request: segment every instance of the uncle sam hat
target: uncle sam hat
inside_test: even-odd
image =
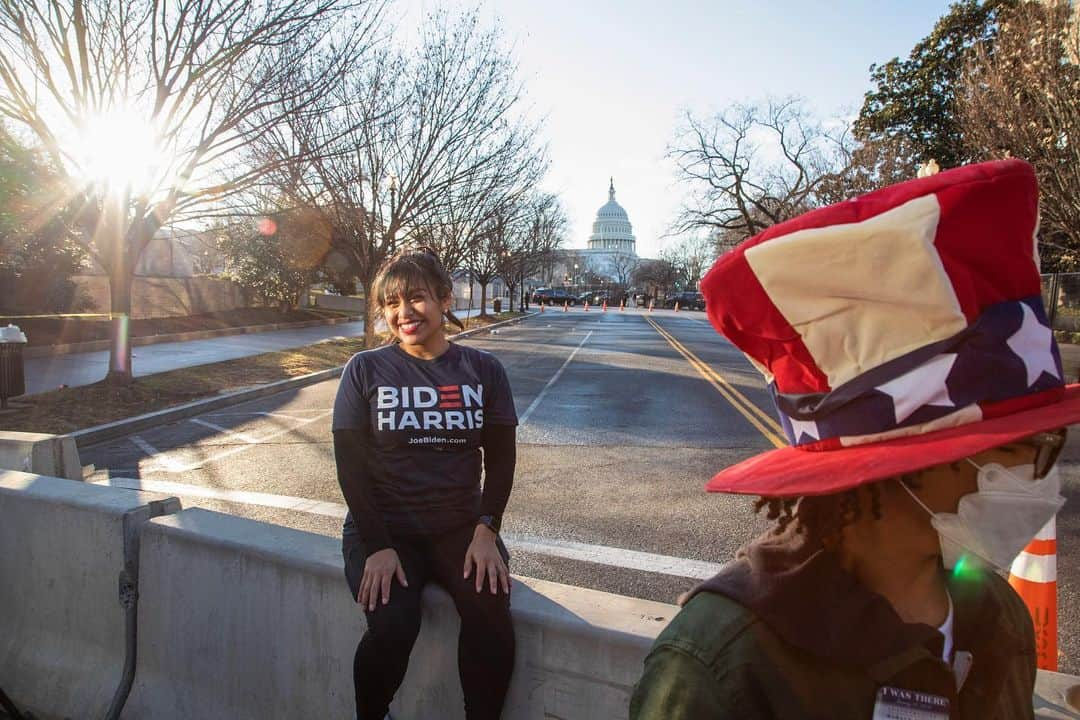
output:
[[[710,491],[781,497],[828,494],[962,458],[1044,431],[1080,421],[1080,385],[1066,385],[1061,360],[1042,301],[1037,251],[1038,188],[1032,167],[1023,161],[1012,159],[966,166],[889,187],[776,224],[720,257],[701,282],[711,324],[745,353],[765,377],[790,446],[767,452],[720,471],[705,487]]]

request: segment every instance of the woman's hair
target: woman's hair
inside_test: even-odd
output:
[[[428,247],[421,246],[404,249],[386,260],[380,268],[373,283],[373,300],[380,310],[384,307],[387,299],[393,297],[407,298],[411,290],[423,288],[440,301],[452,296],[453,292],[452,278],[440,261],[435,251]],[[444,314],[447,320],[463,330],[465,325],[448,309]]]
[[[869,511],[874,519],[881,519],[881,483],[892,481],[886,480],[843,492],[825,495],[781,498],[775,497],[759,497],[754,504],[754,512],[759,513],[765,508],[767,519],[775,522],[775,529],[778,533],[794,522],[796,528],[820,538],[829,546],[838,542],[845,527],[858,521],[864,511],[864,505],[859,495],[864,488],[869,500]],[[916,472],[902,475],[894,479],[914,489],[919,487],[917,480],[920,473]]]

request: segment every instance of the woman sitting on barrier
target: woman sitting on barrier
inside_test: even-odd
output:
[[[764,372],[791,447],[781,447],[720,471],[707,485],[709,491],[756,495],[774,525],[717,575],[682,598],[685,606],[654,644],[630,706],[633,720],[688,720],[692,718],[882,720],[892,718],[1009,720],[1032,717],[1037,650],[1046,658],[1049,628],[1040,615],[1037,644],[1031,616],[1021,599],[1000,575],[1064,503],[1054,466],[1065,440],[1064,426],[1080,421],[1080,385],[1065,386],[1061,362],[1042,303],[1036,250],[1038,193],[1033,169],[1022,161],[1010,160],[966,167],[898,185],[776,225],[720,258],[701,284],[711,322]],[[1018,573],[1037,577],[1038,557],[1030,556],[1033,568]]]
[[[447,589],[461,618],[458,665],[468,719],[498,719],[507,692],[514,662],[514,637],[509,606],[508,553],[498,534],[502,515],[510,494],[516,459],[516,415],[508,379],[499,361],[490,353],[448,341],[443,319],[463,327],[451,311],[452,280],[432,250],[418,249],[405,251],[388,260],[378,272],[372,294],[395,341],[391,344],[356,354],[344,369],[333,412],[333,435],[338,477],[349,511],[343,530],[344,571],[354,598],[364,610],[368,626],[354,657],[354,682],[358,720],[383,720],[403,679],[421,621],[421,590],[429,580]]]

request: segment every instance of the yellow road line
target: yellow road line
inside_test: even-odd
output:
[[[767,415],[736,389],[718,373],[702,361],[690,350],[650,318],[645,318],[656,331],[698,371],[713,387],[769,441],[776,447],[784,447],[789,444],[783,438],[783,430],[775,420]]]
[[[699,364],[714,380],[722,385],[740,400],[745,406],[778,435],[783,436],[784,432],[779,423],[772,417],[758,407],[742,394],[721,375],[699,358],[695,354],[663,328],[657,326],[663,335],[677,346],[676,349],[680,349],[686,354],[695,359]]]

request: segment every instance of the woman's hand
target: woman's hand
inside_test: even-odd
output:
[[[389,603],[391,580],[396,576],[400,584],[404,587],[408,586],[406,576],[398,555],[393,548],[386,548],[370,555],[366,559],[358,597],[358,603],[369,611],[375,611],[380,595],[384,606]]]
[[[499,552],[496,542],[497,535],[485,525],[479,524],[475,529],[473,538],[466,552],[463,577],[467,579],[475,566],[475,591],[480,592],[487,579],[492,594],[497,594],[499,586],[508,595],[510,586],[510,578],[507,565]]]

